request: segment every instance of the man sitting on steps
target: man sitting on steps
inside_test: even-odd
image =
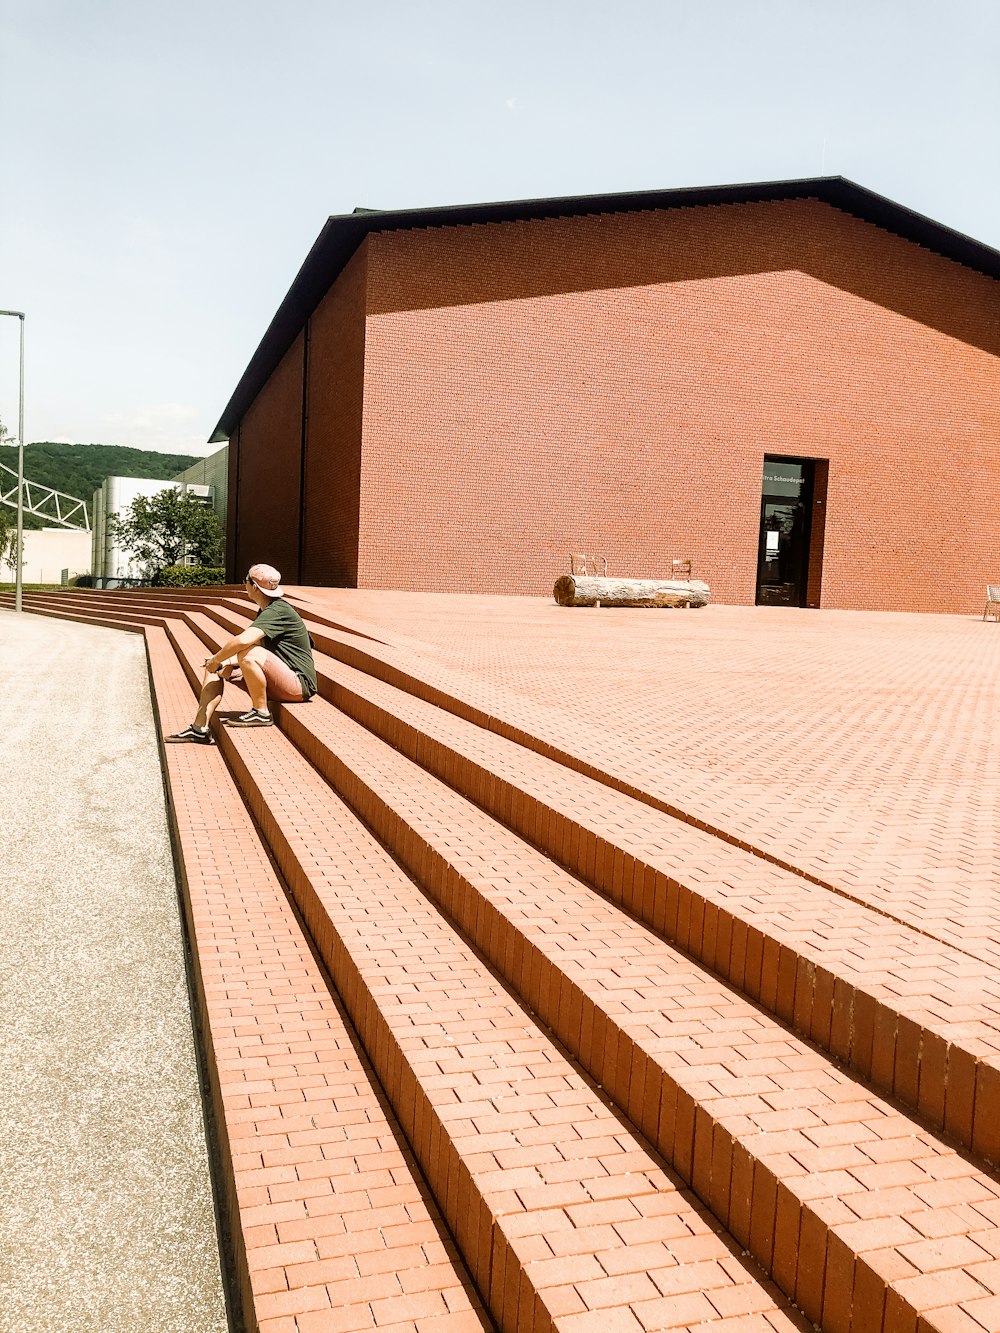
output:
[[[267,564],[254,564],[245,580],[246,595],[260,609],[252,624],[204,661],[205,673],[195,720],[180,733],[165,738],[168,743],[214,743],[208,726],[222,696],[226,679],[249,691],[251,710],[228,722],[228,726],[257,727],[273,725],[267,697],[280,702],[305,702],[316,692],[317,681],[310,637],[300,615],[286,602],[279,572]]]

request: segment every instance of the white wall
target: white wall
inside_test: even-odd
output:
[[[45,528],[40,530],[28,530],[23,533],[23,555],[22,578],[24,583],[60,583],[62,569],[69,569],[69,576],[91,572],[91,533],[84,531],[76,531],[60,528]],[[0,562],[0,580],[12,583],[15,579],[14,563]]]

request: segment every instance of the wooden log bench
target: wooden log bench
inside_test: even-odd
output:
[[[644,608],[671,607],[702,607],[708,604],[710,597],[710,587],[703,581],[691,579],[677,580],[628,579],[569,574],[558,578],[553,589],[556,602],[562,606],[607,606]]]

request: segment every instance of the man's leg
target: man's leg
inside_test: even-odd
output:
[[[193,725],[200,729],[205,729],[208,725],[211,717],[221,698],[224,688],[223,683],[218,677],[213,675],[202,687],[198,708]]]
[[[198,708],[193,725],[201,730],[207,728],[221,700],[224,690],[224,683],[230,676],[233,667],[225,663],[216,674],[205,670]]]
[[[292,669],[272,652],[258,645],[240,652],[239,660],[243,686],[251,696],[252,709],[238,718],[226,720],[229,727],[273,726],[273,719],[268,707],[268,698],[283,702],[302,702],[305,698],[302,682]]]
[[[267,713],[267,682],[263,667],[263,663],[266,657],[266,650],[260,645],[254,645],[238,653],[238,663],[254,709],[262,713]]]
[[[231,675],[232,667],[227,664],[222,667],[218,673],[212,673],[205,669],[198,707],[193,723],[175,735],[164,737],[165,741],[175,743],[182,742],[215,744],[209,730],[209,722],[221,699],[224,689],[224,681]]]

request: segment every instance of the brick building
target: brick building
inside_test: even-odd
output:
[[[328,220],[228,404],[212,440],[229,439],[229,573],[237,578],[254,559],[270,560],[294,583],[427,590],[548,593],[572,551],[602,552],[616,575],[663,576],[672,558],[689,556],[719,602],[963,612],[982,606],[982,584],[1000,578],[1000,254],[841,178],[397,212],[363,212]]]

